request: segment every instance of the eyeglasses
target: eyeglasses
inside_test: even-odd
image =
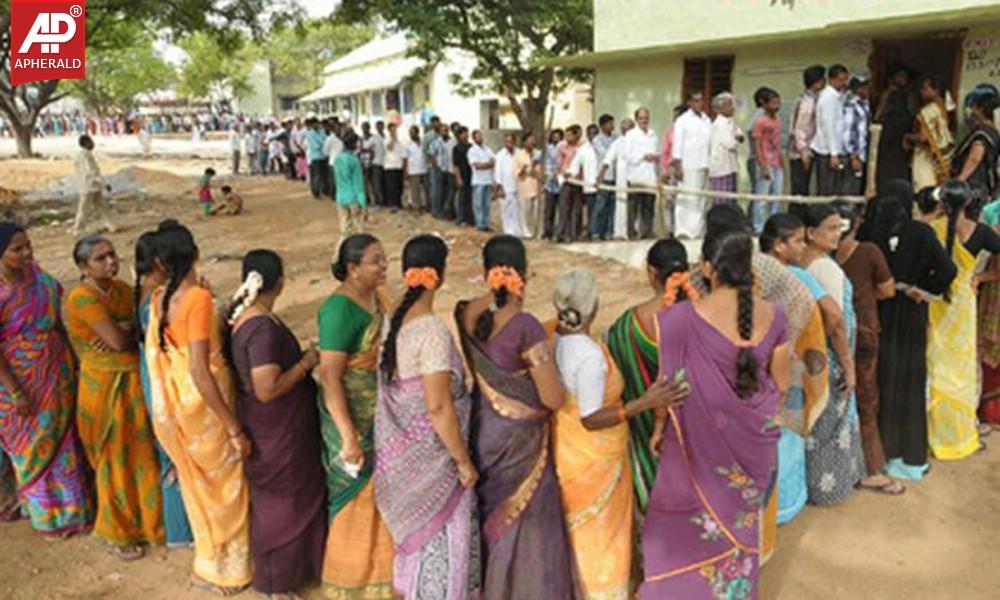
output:
[[[368,261],[362,261],[360,264],[364,266],[373,266],[371,265],[380,266],[384,266],[388,265],[388,259],[383,255],[379,255]]]

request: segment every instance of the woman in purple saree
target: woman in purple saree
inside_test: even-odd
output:
[[[456,306],[456,319],[465,354],[476,380],[473,402],[472,446],[480,479],[477,487],[484,542],[484,577],[482,595],[483,600],[576,600],[580,597],[551,451],[550,426],[552,413],[564,403],[564,391],[541,324],[534,317],[521,311],[526,260],[523,242],[511,236],[499,236],[488,241],[483,253],[489,294]]]
[[[639,593],[642,600],[669,598],[731,600],[757,597],[760,544],[759,513],[773,487],[776,466],[780,401],[790,378],[790,357],[784,313],[776,305],[755,298],[752,265],[752,238],[742,230],[707,237],[703,249],[702,271],[711,282],[712,293],[694,303],[684,302],[659,315],[661,378],[689,377],[692,392],[682,406],[660,416],[651,444],[660,446],[660,466],[650,499],[642,537],[645,577]]]

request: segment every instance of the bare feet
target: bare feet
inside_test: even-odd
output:
[[[892,496],[902,495],[906,489],[901,483],[883,474],[878,474],[867,477],[860,482],[857,487],[860,489]]]
[[[229,597],[237,595],[249,587],[248,585],[240,586],[233,586],[227,587],[213,584],[193,573],[190,579],[192,586],[202,590],[210,592],[223,597]]]

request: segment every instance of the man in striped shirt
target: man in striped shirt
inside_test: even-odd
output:
[[[863,192],[868,151],[869,129],[871,114],[869,102],[869,86],[866,76],[853,76],[849,83],[849,92],[844,109],[844,151],[849,161],[847,173],[842,179],[842,193],[846,195],[859,195]]]

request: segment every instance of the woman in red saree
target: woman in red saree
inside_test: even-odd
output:
[[[681,598],[687,600],[757,598],[760,545],[759,515],[775,480],[780,400],[789,383],[791,358],[784,315],[779,307],[755,298],[752,264],[752,238],[741,230],[707,237],[703,249],[702,271],[711,282],[712,292],[701,300],[679,304],[658,317],[660,336],[660,377],[690,380],[692,390],[684,405],[659,416],[651,444],[661,447],[660,466],[647,511],[643,535],[645,579],[640,591],[640,599]]]

